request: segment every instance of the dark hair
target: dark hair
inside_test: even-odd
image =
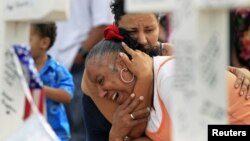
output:
[[[159,47],[150,47],[146,48],[141,44],[138,42],[133,38],[132,38],[126,30],[122,28],[119,28],[120,35],[121,34],[124,38],[123,42],[125,42],[131,49],[135,50],[139,50],[146,53],[147,54],[152,57],[153,56],[161,55],[160,54],[161,52]]]
[[[118,25],[118,23],[122,16],[126,14],[126,13],[124,9],[124,0],[112,0],[111,5],[110,4],[111,11],[114,15],[115,24]],[[155,14],[156,18],[157,20],[159,16],[158,14]]]
[[[53,22],[49,22],[51,23],[34,24],[32,24],[32,26],[37,33],[42,37],[48,37],[50,39],[50,43],[48,48],[47,49],[47,50],[51,48],[51,47],[54,43],[56,36],[56,30],[57,28],[55,23]]]
[[[126,14],[124,10],[124,0],[112,0],[111,5],[110,4],[111,11],[114,15],[115,24],[118,25],[118,21],[122,18],[120,17]]]
[[[244,9],[235,9],[230,12],[230,38],[231,56],[233,52],[234,53],[236,54],[236,58],[239,62],[241,66],[250,69],[250,58],[249,53],[250,55],[249,45],[244,41],[248,41],[249,36],[245,33],[249,33],[250,21],[250,9],[246,9],[248,8]],[[236,65],[238,64],[233,64],[234,60],[233,62],[234,57],[231,57],[231,65]]]

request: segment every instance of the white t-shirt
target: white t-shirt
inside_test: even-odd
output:
[[[171,129],[171,118],[169,114],[171,112],[169,108],[171,104],[171,101],[169,97],[172,97],[172,94],[170,90],[172,86],[173,83],[175,62],[172,58],[174,57],[166,56],[159,56],[153,58],[154,66],[154,83],[153,108],[151,108],[150,117],[150,118],[147,125],[146,133],[152,140],[163,141],[169,141],[171,137],[170,131]]]
[[[49,51],[49,55],[50,54],[69,69],[70,69],[73,63],[73,61],[81,45],[88,36],[89,33],[92,28],[101,25],[106,24],[104,25],[112,24],[113,20],[113,16],[111,12],[110,5],[111,0],[70,0],[70,15],[68,20],[66,21],[61,22],[57,22],[57,37],[55,42],[53,46]]]

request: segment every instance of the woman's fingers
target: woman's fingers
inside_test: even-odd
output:
[[[148,121],[148,118],[142,118],[140,119],[132,120],[130,124],[132,126],[136,126],[137,125]]]
[[[235,88],[239,88],[242,84],[244,79],[244,75],[241,73],[240,72],[238,69],[238,68],[233,67],[229,66],[228,69],[230,72],[234,74],[237,78],[235,84]]]
[[[249,90],[250,86],[249,88],[250,83],[249,79],[246,77],[245,76],[244,72],[239,68],[229,66],[228,69],[231,72],[237,77],[236,80],[235,84],[235,88],[239,88],[240,86],[240,94],[242,97],[245,93],[246,95],[246,99],[249,99]]]
[[[144,98],[145,97],[142,96],[138,97],[134,99],[133,100],[127,107],[125,110],[125,112],[130,114],[130,112],[131,114],[134,110],[140,103]]]
[[[149,108],[145,108],[138,110],[134,111],[135,109],[140,103],[140,102],[145,98],[141,96],[139,97],[135,97],[135,94],[131,94],[131,95],[124,103],[119,106],[114,114],[112,124],[112,128],[116,130],[115,131],[119,130],[124,132],[127,134],[128,130],[129,132],[131,128],[136,125],[147,122],[150,111],[150,109]]]
[[[128,67],[129,69],[131,67],[132,63],[131,61],[125,53],[120,52],[119,55],[121,58],[123,62],[124,60],[124,62]]]
[[[246,100],[250,99],[250,90],[247,91],[246,99],[248,99]],[[250,88],[250,87],[249,85],[248,90]]]
[[[250,81],[248,76],[249,72],[249,71],[243,68],[238,68],[229,66],[228,69],[228,70],[232,73],[237,77],[236,80],[235,84],[235,88],[240,88],[240,94],[242,97],[245,93],[246,95],[246,99],[249,99],[250,97]]]
[[[132,56],[133,59],[134,51],[134,50],[130,48],[125,44],[127,43],[122,42],[122,45],[126,52]]]
[[[173,55],[173,45],[169,43],[163,43],[162,54],[163,55],[169,56]]]
[[[242,86],[240,91],[240,95],[248,94],[247,93],[249,87],[249,83],[250,84],[248,79],[244,77],[243,80]]]
[[[127,98],[125,102],[118,107],[118,108],[125,109],[129,106],[133,99],[134,99],[135,95],[133,92],[130,96],[130,97]]]
[[[146,108],[142,109],[135,111],[130,114],[129,115],[129,124],[130,126],[134,126],[141,123],[146,122],[148,121],[148,117],[150,112],[150,108]]]
[[[131,119],[132,118],[133,119],[138,119],[147,118],[148,117],[150,112],[150,108],[146,107],[148,108],[145,108],[135,111],[130,114],[130,117],[132,115]]]
[[[237,73],[236,76],[237,78],[235,84],[235,88],[237,88],[241,87],[245,78],[244,75],[240,74]]]

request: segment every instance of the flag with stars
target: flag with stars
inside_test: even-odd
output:
[[[30,89],[30,90],[33,100],[41,114],[44,115],[45,115],[45,95],[43,89],[42,85],[43,86],[42,82],[39,78],[38,72],[37,71],[35,67],[35,65],[30,52],[27,48],[27,47],[20,45],[13,45],[14,52],[17,56],[20,63],[26,79],[26,81]],[[30,110],[32,109],[29,100],[26,99],[25,102],[25,106],[24,117],[22,118],[26,119],[30,116],[32,111]]]

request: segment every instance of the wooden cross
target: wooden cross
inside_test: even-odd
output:
[[[170,108],[170,113],[173,123],[173,141],[181,141],[185,140],[200,141],[207,140],[207,124],[224,124],[228,123],[227,106],[227,102],[228,96],[226,88],[225,75],[226,66],[228,65],[229,39],[229,8],[246,7],[250,6],[250,0],[156,0],[152,1],[148,0],[127,0],[126,6],[125,6],[128,12],[143,12],[147,11],[154,12],[171,12],[172,16],[172,40],[174,47],[174,52],[176,60],[176,68],[175,81],[171,93],[170,100],[172,104]]]
[[[4,138],[11,132],[22,122],[22,115],[23,111],[21,110],[24,105],[25,96],[24,93],[10,85],[6,85],[6,72],[8,72],[8,68],[6,68],[5,52],[14,44],[29,44],[30,24],[34,22],[39,22],[39,23],[51,21],[66,20],[68,13],[69,4],[68,6],[68,0],[0,0],[0,123],[4,128],[0,128],[0,141]],[[14,84],[20,84],[18,83],[11,83]],[[13,70],[9,70],[10,72]]]

